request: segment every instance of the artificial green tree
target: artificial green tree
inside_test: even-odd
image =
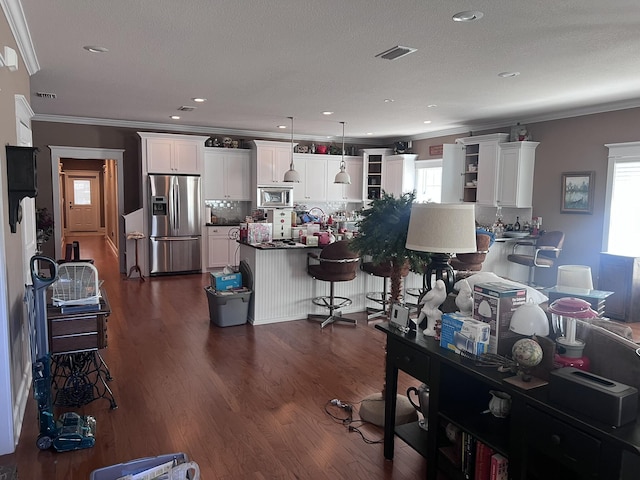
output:
[[[362,256],[369,255],[374,263],[379,264],[390,261],[392,265],[392,274],[390,278],[390,300],[391,304],[399,302],[402,290],[402,280],[407,268],[415,272],[421,273],[429,258],[429,254],[406,249],[406,243],[412,204],[415,198],[415,192],[407,193],[397,197],[383,191],[380,198],[373,200],[367,209],[362,212],[362,218],[358,224],[358,235],[353,239],[352,248]]]

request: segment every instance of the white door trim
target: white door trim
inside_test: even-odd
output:
[[[51,154],[51,166],[54,220],[62,218],[59,202],[60,195],[59,176],[59,167],[61,158],[83,159],[115,159],[117,163],[118,203],[118,210],[119,218],[123,216],[124,211],[123,168],[123,159],[124,149],[111,149],[86,147],[50,146]],[[61,222],[55,221],[55,258],[62,258],[62,247],[59,240],[62,238],[62,231]],[[122,257],[123,247],[121,246],[119,254]],[[122,232],[118,233],[122,238]],[[120,246],[125,244],[121,241]]]

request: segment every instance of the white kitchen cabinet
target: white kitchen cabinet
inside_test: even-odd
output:
[[[142,142],[142,151],[147,173],[174,174],[202,174],[202,162],[205,137],[184,135],[176,135],[139,132]]]
[[[500,144],[506,141],[510,135],[498,133],[457,139],[456,143],[463,145],[463,149],[443,148],[443,181],[442,202],[473,202],[481,205],[496,206],[498,201],[498,183],[500,155]],[[457,183],[458,187],[452,189]]]
[[[293,199],[295,203],[307,203],[311,201],[321,202],[325,202],[327,198],[327,189],[328,185],[327,176],[327,155],[313,154],[294,154],[294,163],[296,171],[300,173],[300,183],[293,183]]]
[[[341,156],[329,156],[327,160],[327,201],[339,201],[359,203],[363,201],[363,192],[362,188],[363,174],[363,161],[361,157],[353,156],[345,156],[346,171],[349,175],[351,180],[351,184],[334,184],[336,174],[340,171]]]
[[[207,268],[216,268],[223,267],[227,265],[236,265],[235,256],[237,241],[229,238],[229,233],[234,227],[214,227],[208,226],[207,231],[208,259]]]
[[[501,206],[523,208],[532,208],[533,181],[535,164],[535,150],[539,143],[537,142],[524,141],[520,142],[502,143],[499,145],[500,149],[500,153],[498,179],[498,190],[497,203]]]
[[[256,185],[268,185],[274,183],[283,183],[284,174],[289,168],[291,157],[291,144],[284,142],[254,140],[255,172]]]
[[[393,155],[385,156],[383,160],[382,171],[382,188],[387,194],[391,194],[398,198],[404,194],[414,191],[415,187],[415,161],[418,155],[410,154]]]
[[[378,149],[367,149],[363,150],[363,199],[370,200],[380,198],[382,190],[383,172],[384,158],[390,155],[394,152],[389,149],[376,148]]]
[[[228,200],[251,201],[251,151],[241,149],[210,148],[205,148],[204,159],[204,200]]]

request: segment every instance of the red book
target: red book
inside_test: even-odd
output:
[[[508,480],[508,459],[499,453],[496,453],[491,456],[490,480]]]
[[[491,458],[495,451],[482,442],[478,441],[476,445],[476,461],[474,473],[474,480],[490,480],[491,470]]]

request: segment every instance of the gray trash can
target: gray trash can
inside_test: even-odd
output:
[[[241,325],[246,323],[248,319],[249,305],[251,299],[252,291],[251,290],[239,292],[217,291],[210,287],[205,287],[208,299],[210,318],[211,323],[217,326],[222,327]]]

